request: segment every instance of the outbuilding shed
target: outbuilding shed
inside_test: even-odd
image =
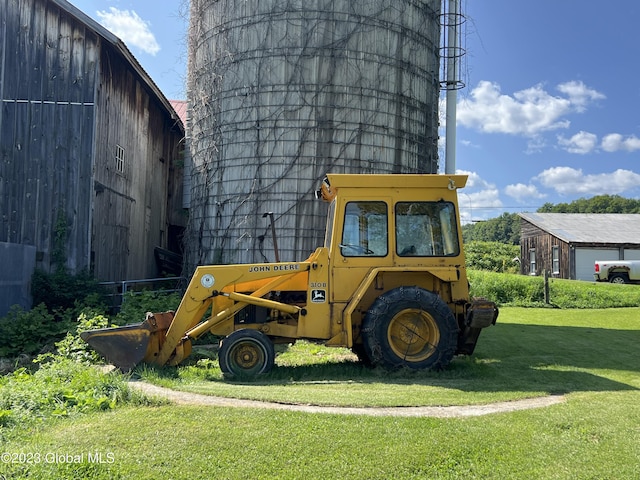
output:
[[[554,213],[520,213],[521,221],[521,273],[531,275],[541,275],[546,269],[552,277],[593,281],[594,265],[595,260],[640,260],[640,214],[576,214]]]

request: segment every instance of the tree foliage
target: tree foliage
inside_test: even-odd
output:
[[[599,195],[589,198],[581,198],[568,203],[561,203],[555,204],[548,202],[541,206],[536,212],[541,213],[615,213],[640,214],[640,200],[624,198],[618,195]],[[497,242],[516,245],[520,244],[520,218],[518,214],[504,213],[498,217],[476,223],[463,225],[462,232],[465,244],[476,241],[483,242]]]
[[[581,198],[568,203],[557,203],[559,204],[546,203],[536,211],[539,213],[628,213],[635,214],[640,213],[640,200],[630,199],[622,197],[618,195],[598,195],[590,198]]]
[[[516,214],[504,213],[498,217],[477,223],[464,225],[462,229],[464,242],[467,243],[474,241],[485,242],[497,242],[506,244],[517,245],[520,243],[520,217]]]

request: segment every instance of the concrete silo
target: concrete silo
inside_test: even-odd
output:
[[[327,205],[314,199],[313,193],[326,173],[437,173],[437,145],[439,78],[440,0],[191,0],[189,43],[188,99],[189,103],[188,137],[193,168],[187,250],[188,267],[206,263],[244,263],[274,260],[268,219],[262,214],[273,211],[282,261],[301,260],[323,242]]]

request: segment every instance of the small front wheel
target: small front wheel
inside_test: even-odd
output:
[[[251,329],[242,329],[233,332],[221,341],[220,349],[218,354],[220,367],[222,371],[225,375],[237,377],[251,377],[271,371],[274,365],[275,355],[274,347],[272,341],[263,333],[259,331]]]

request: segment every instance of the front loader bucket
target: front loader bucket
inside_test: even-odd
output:
[[[120,327],[99,329],[82,332],[79,336],[109,362],[124,372],[129,371],[136,365],[146,358],[153,358],[158,352],[164,340],[164,337],[173,317],[173,312],[148,314],[144,322]]]

